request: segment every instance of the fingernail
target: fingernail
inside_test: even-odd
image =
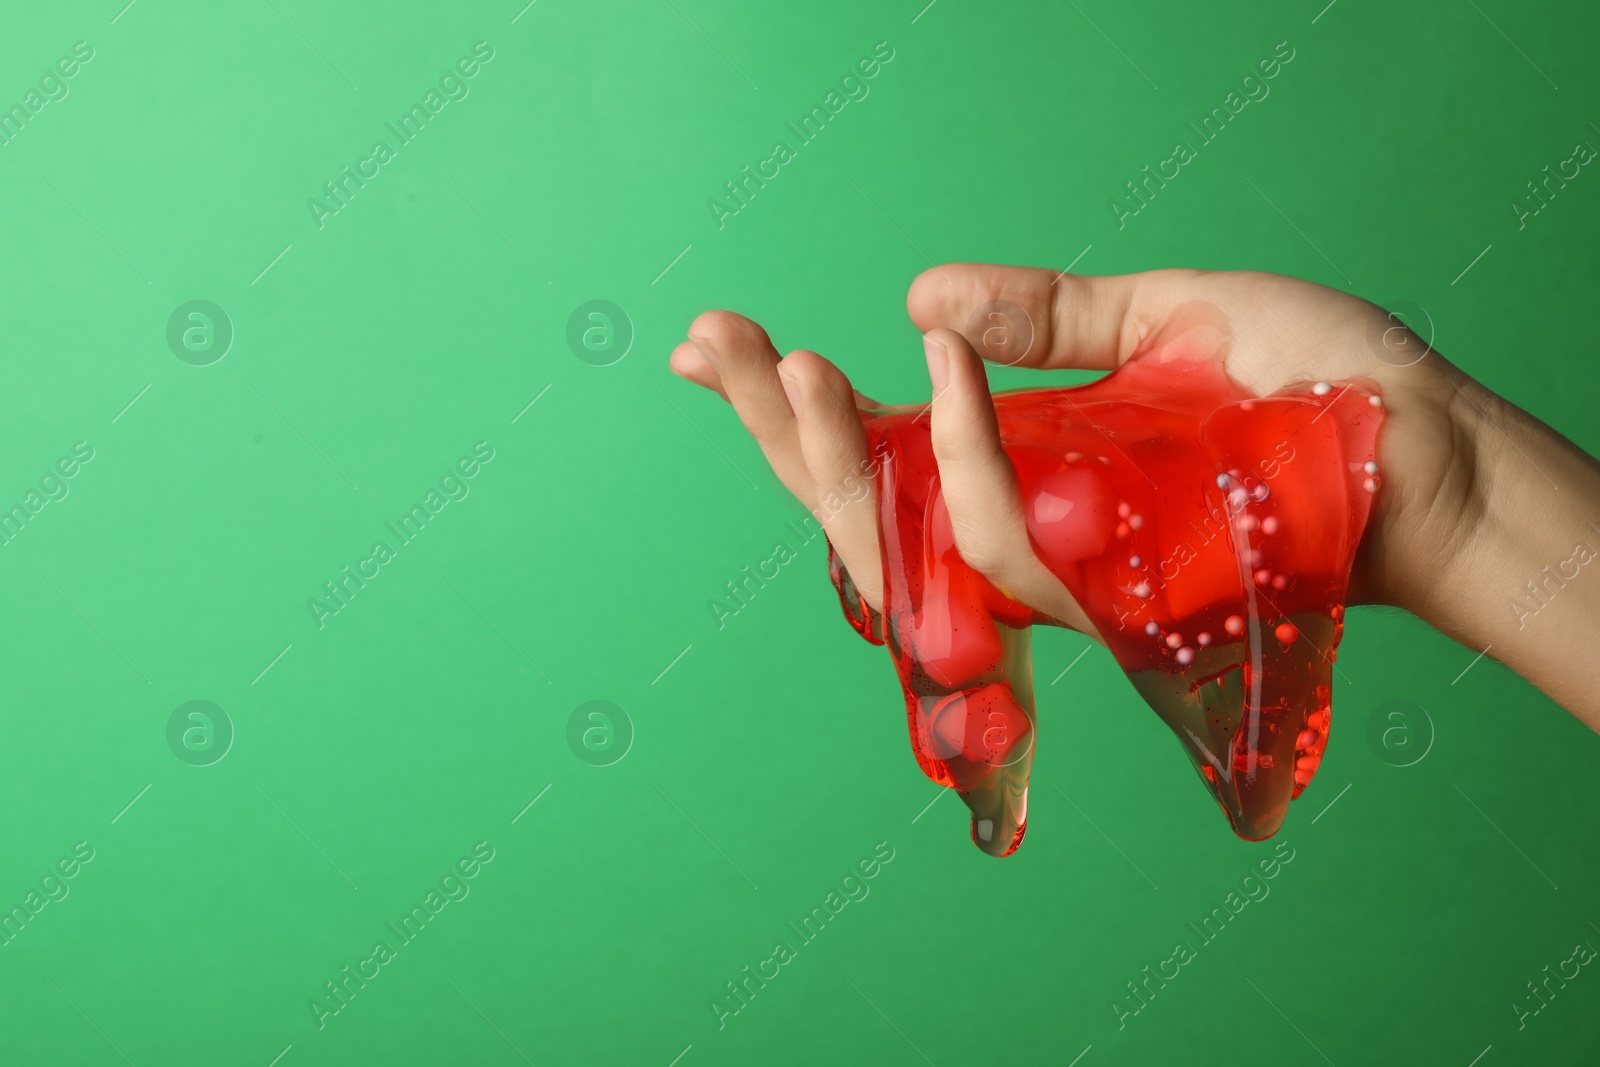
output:
[[[935,396],[944,391],[948,383],[948,351],[929,336],[925,335],[924,340],[927,365]]]
[[[791,376],[790,370],[786,367],[784,362],[780,361],[777,366],[780,383],[792,409],[797,417],[803,413],[803,401],[799,385]]]
[[[688,340],[719,375],[722,373],[722,365],[712,346],[708,341],[689,335]]]

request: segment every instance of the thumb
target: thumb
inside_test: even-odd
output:
[[[1113,276],[1074,275],[1047,269],[977,264],[945,264],[918,275],[909,290],[906,307],[916,327],[925,333],[941,327],[963,334],[979,355],[992,362],[1046,369],[1113,369],[1129,356],[1140,337],[1140,324],[1161,319],[1180,302],[1200,271],[1164,270]]]

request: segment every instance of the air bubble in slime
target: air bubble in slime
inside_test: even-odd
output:
[[[1214,360],[1169,352],[1134,359],[1090,386],[999,394],[995,398],[1002,443],[1016,470],[1035,552],[1081,604],[1138,692],[1171,728],[1239,837],[1256,841],[1272,836],[1319,766],[1329,735],[1332,673],[1350,570],[1380,482],[1374,447],[1384,408],[1374,386],[1363,381],[1325,382],[1259,397],[1233,383]],[[957,552],[930,442],[929,420],[914,410],[862,412],[870,448],[880,463],[878,481],[886,602],[881,616],[867,605],[830,546],[830,572],[851,625],[871,642],[888,646],[902,683],[914,754],[926,777],[960,792],[972,813],[972,840],[990,856],[1010,855],[1026,832],[1028,780],[1037,731],[1030,661],[1030,626],[1058,623],[1016,602],[964,563]]]

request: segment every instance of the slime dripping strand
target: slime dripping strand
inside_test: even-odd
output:
[[[1083,607],[1135,688],[1170,728],[1237,835],[1252,840],[1268,839],[1283,823],[1289,802],[1309,785],[1325,751],[1331,716],[1331,675],[1351,567],[1381,479],[1375,449],[1384,406],[1371,382],[1326,383],[1258,397],[1229,380],[1214,360],[1134,358],[1098,382],[1074,388],[1001,394],[994,397],[1002,442],[1017,472],[1034,550]],[[959,558],[945,509],[927,421],[899,411],[862,413],[871,451],[888,457],[878,484],[886,599],[881,618],[865,603],[830,547],[830,572],[853,629],[888,648],[901,681],[914,755],[928,778],[959,791],[970,810],[973,841],[989,855],[1007,856],[1021,844],[1027,823],[1027,789],[1037,734],[1029,648],[1030,626],[1050,622],[1008,597]]]

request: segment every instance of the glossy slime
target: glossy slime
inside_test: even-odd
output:
[[[1349,573],[1381,479],[1373,451],[1384,408],[1370,382],[1324,382],[1258,397],[1230,381],[1216,362],[1170,345],[1163,354],[1135,358],[1090,386],[1001,394],[994,397],[1003,447],[1016,469],[1034,550],[1085,610],[1136,689],[1173,731],[1240,838],[1272,837],[1318,767],[1329,734],[1332,673]],[[878,460],[886,612],[871,611],[830,546],[830,572],[849,621],[867,640],[888,646],[903,686],[913,751],[926,777],[960,792],[972,813],[972,840],[991,856],[1010,855],[1023,839],[1036,728],[1029,641],[1032,624],[1061,625],[1013,600],[965,563],[957,552],[930,439],[929,420],[916,410],[862,412],[870,448]]]

